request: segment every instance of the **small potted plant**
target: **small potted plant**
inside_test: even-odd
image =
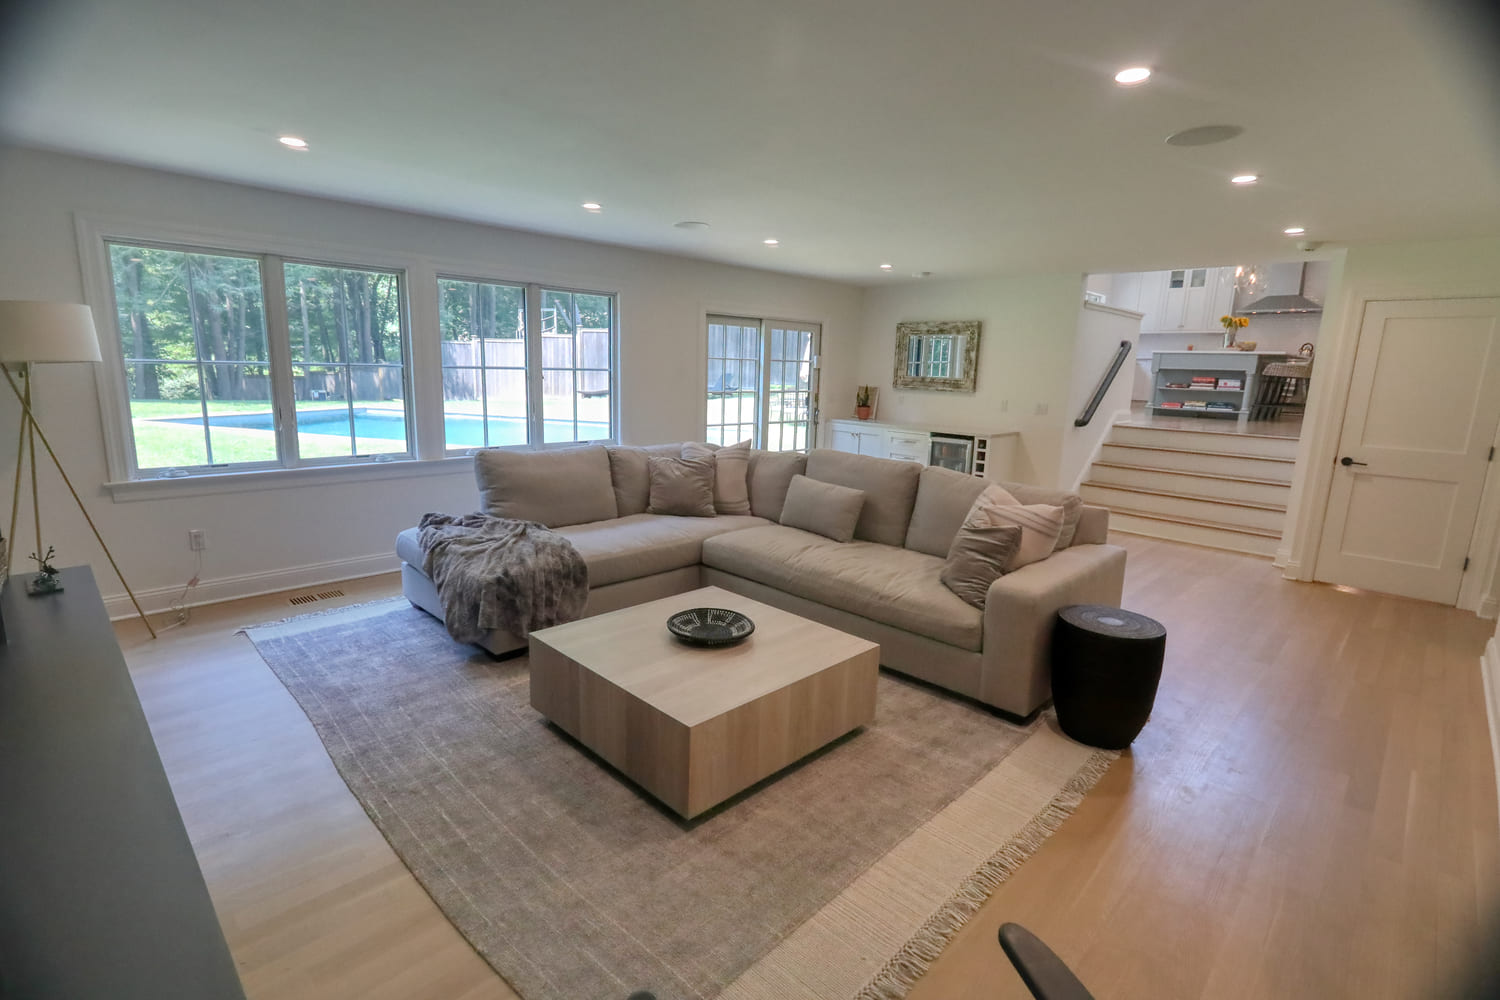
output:
[[[856,397],[856,417],[861,420],[868,420],[872,414],[872,387],[860,384],[857,388]]]
[[[27,594],[35,596],[60,592],[64,589],[57,569],[51,561],[55,553],[54,547],[49,546],[44,555],[39,557],[36,553],[31,553],[29,558],[38,564],[39,570],[37,574],[27,585]]]

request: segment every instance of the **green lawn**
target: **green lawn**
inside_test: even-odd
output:
[[[209,462],[201,423],[171,423],[169,418],[201,418],[202,409],[198,400],[132,400],[131,405],[138,468],[145,469],[202,466]],[[212,427],[213,464],[277,461],[275,434],[269,429]],[[303,458],[343,457],[352,454],[348,438],[335,432],[330,434],[302,433],[299,438],[299,452]],[[397,439],[356,437],[355,444],[358,454],[404,453],[405,443]],[[214,401],[209,404],[211,414],[271,411],[269,401]],[[299,406],[300,413],[315,409],[344,410],[342,402],[324,406]],[[393,400],[384,407],[400,410],[403,403]],[[381,408],[381,404],[356,404],[365,409]]]

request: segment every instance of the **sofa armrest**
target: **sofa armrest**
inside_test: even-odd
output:
[[[984,612],[980,700],[1021,717],[1029,715],[1050,698],[1050,649],[1056,612],[1064,606],[1075,604],[1102,604],[1117,606],[1121,601],[1127,550],[1112,544],[1077,544],[995,580],[989,588]]]
[[[1096,506],[1082,505],[1080,517],[1075,536],[1070,548],[1083,544],[1102,544],[1107,542],[1109,515],[1108,509]]]

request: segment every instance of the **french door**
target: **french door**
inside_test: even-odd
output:
[[[706,442],[727,445],[750,439],[755,447],[773,451],[807,451],[814,443],[817,423],[819,326],[815,324],[725,316],[707,317]]]

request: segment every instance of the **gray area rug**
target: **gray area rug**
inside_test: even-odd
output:
[[[499,660],[450,640],[441,623],[399,599],[246,629],[260,654],[304,709],[349,787],[398,854],[456,927],[525,1000],[605,1000],[648,989],[662,1000],[769,995],[900,996],[969,913],[1068,813],[1113,757],[1066,742],[1045,719],[1020,728],[972,704],[882,672],[876,722],[690,823],[673,815],[530,708],[526,658]],[[991,799],[990,812],[955,820],[979,828],[933,836],[938,847],[920,841],[961,797],[964,816]],[[836,961],[833,943],[863,935],[836,976],[823,969],[803,994],[803,964]],[[881,864],[899,869],[931,868],[894,917],[888,900],[908,893]],[[977,840],[979,854],[943,859],[948,841]],[[1006,802],[1011,783],[1027,792]],[[872,944],[876,924],[889,942]]]

